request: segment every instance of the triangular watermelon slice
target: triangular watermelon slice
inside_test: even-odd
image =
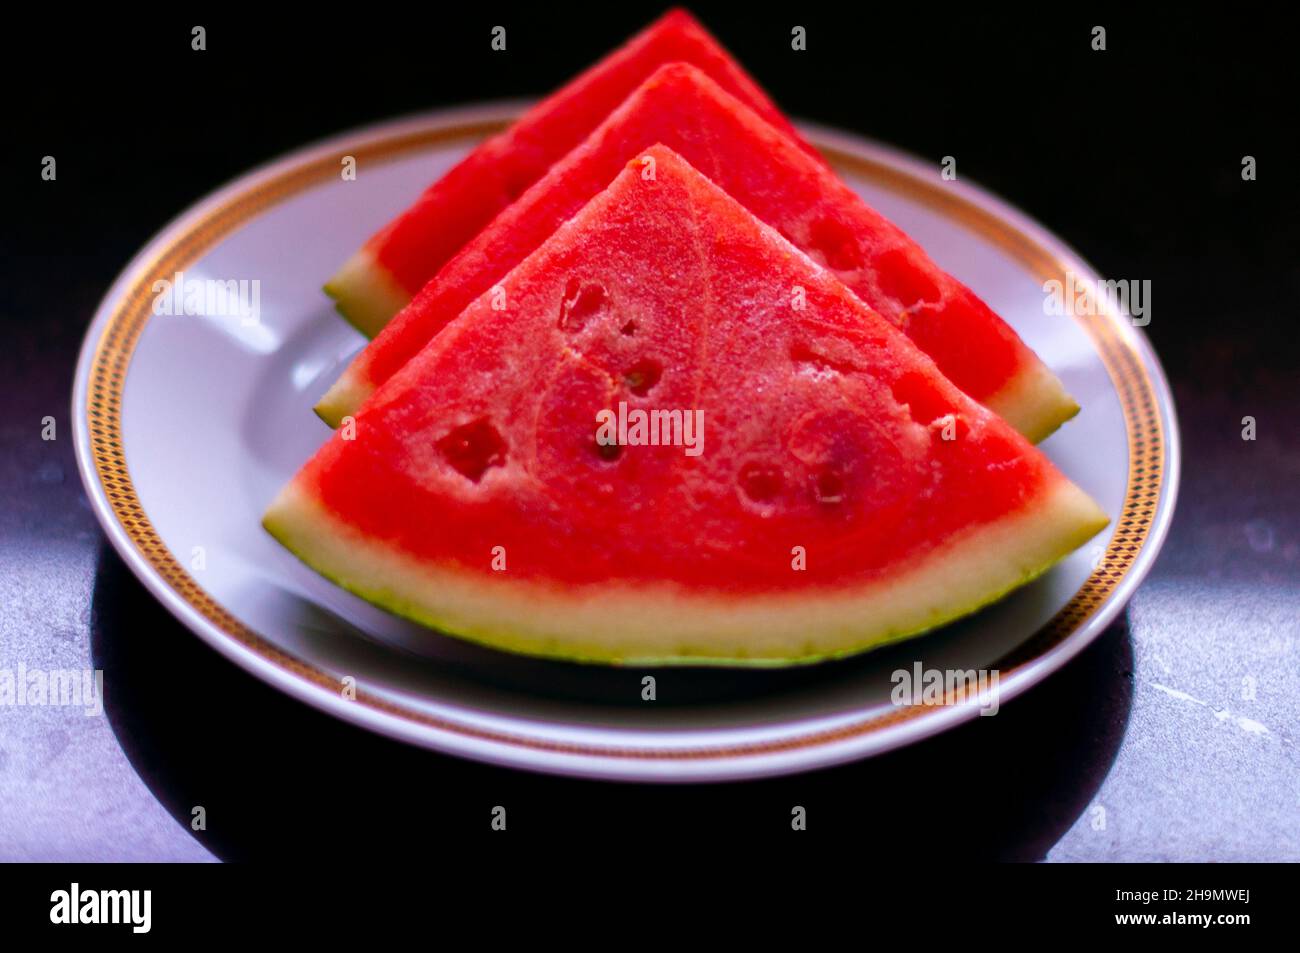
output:
[[[943,373],[967,394],[999,413],[1034,442],[1043,438],[1078,410],[1059,382],[1004,321],[958,281],[939,269],[911,239],[863,202],[827,166],[809,156],[700,71],[685,63],[663,66],[581,144],[459,252],[423,290],[352,363],[318,405],[318,413],[332,425],[358,409],[364,399],[393,374],[477,296],[487,290],[612,180],[629,158],[658,141],[670,147],[746,207],[836,274],[866,303],[903,330],[936,361]]]
[[[339,430],[278,496],[263,521],[270,532],[311,567],[379,606],[467,639],[514,651],[579,660],[654,663],[793,664],[853,653],[924,631],[982,606],[1042,572],[1106,525],[1102,511],[1017,432],[952,386],[909,340],[854,297],[841,283],[666,148],[655,146],[377,391],[351,425]]]
[[[481,144],[445,176],[428,188],[417,202],[370,239],[325,286],[341,313],[359,330],[371,338],[437,273],[441,266],[496,215],[575,146],[660,65],[676,61],[691,62],[814,155],[816,150],[802,140],[764,92],[695,19],[683,10],[672,10],[591,68],[526,112],[511,128]]]

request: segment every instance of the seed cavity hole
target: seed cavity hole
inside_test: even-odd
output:
[[[836,219],[824,218],[814,221],[810,228],[809,241],[812,250],[816,251],[830,268],[842,271],[856,270],[862,266],[864,260],[856,237],[849,227]]]
[[[596,456],[603,461],[607,463],[614,463],[621,457],[623,449],[622,446],[616,443],[603,443],[593,437],[591,447]]]
[[[738,479],[739,488],[744,497],[756,504],[765,505],[773,503],[781,495],[784,485],[784,475],[779,467],[763,463],[749,463],[741,468]]]
[[[790,347],[790,358],[794,363],[808,365],[817,370],[842,374],[850,374],[861,370],[852,361],[830,355],[820,350],[810,341],[801,339],[795,341]]]
[[[608,299],[607,291],[602,284],[591,282],[584,282],[576,278],[571,278],[567,281],[560,307],[558,324],[561,329],[574,333],[581,331],[588,321],[606,306]]]
[[[500,433],[487,418],[481,418],[454,429],[435,443],[437,448],[449,465],[472,482],[478,483],[489,468],[504,465],[507,455],[507,445]]]
[[[846,482],[843,474],[840,470],[830,467],[823,467],[814,472],[811,483],[813,497],[816,502],[823,505],[837,505],[844,501],[846,493]]]
[[[897,300],[904,309],[909,309],[921,304],[938,302],[942,295],[939,285],[927,274],[922,262],[915,261],[914,254],[904,249],[891,249],[876,257],[873,266],[879,288],[884,294]]]
[[[928,425],[940,418],[955,412],[953,405],[935,386],[933,382],[921,374],[908,371],[895,380],[892,386],[892,394],[898,403],[907,406],[909,415],[917,423]]]
[[[639,361],[626,371],[624,376],[625,382],[632,393],[638,396],[645,396],[659,381],[663,372],[663,367],[659,362],[647,358]]]

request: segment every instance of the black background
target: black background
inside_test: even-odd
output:
[[[1109,277],[1153,282],[1151,337],[1173,382],[1188,460],[1177,522],[1156,572],[1183,579],[1202,574],[1295,584],[1243,542],[1240,523],[1265,516],[1287,538],[1297,538],[1297,296],[1300,292],[1295,59],[1285,26],[1250,13],[1167,12],[1147,19],[1099,7],[1073,12],[974,13],[921,5],[911,15],[800,4],[769,12],[747,5],[698,5],[693,9],[791,115],[867,134],[932,160],[955,155],[960,176],[993,190],[1053,229]],[[904,752],[812,776],[741,785],[663,789],[538,778],[452,760],[375,738],[288,701],[215,656],[154,603],[97,534],[77,543],[97,552],[89,636],[96,663],[118,687],[109,712],[120,742],[154,794],[184,823],[194,802],[236,821],[201,837],[219,857],[237,859],[350,849],[409,854],[465,832],[462,819],[507,802],[512,827],[560,831],[736,833],[788,829],[789,804],[801,803],[878,848],[1037,860],[1077,818],[1110,766],[1131,700],[1132,648],[1122,619],[1063,673],[1002,712]],[[98,300],[131,254],[183,208],[255,164],[350,127],[439,106],[546,93],[653,17],[660,8],[482,4],[468,13],[370,4],[276,16],[268,11],[71,15],[54,8],[5,30],[4,280],[1,284],[0,384],[14,418],[66,412],[77,346]],[[30,427],[0,435],[1,544],[10,547],[91,524],[74,478],[35,486],[22,475],[36,452]],[[1260,420],[1260,438],[1247,467],[1241,463],[1240,417]],[[41,156],[57,156],[58,184],[40,181]],[[508,52],[490,51],[490,27],[507,25]],[[790,50],[790,27],[807,27],[808,51]],[[207,51],[190,50],[190,26],[207,27]],[[150,678],[156,671],[204,672],[201,681]],[[1107,50],[1090,50],[1092,25],[1107,26]],[[1258,181],[1241,180],[1242,156],[1257,157]],[[69,441],[59,441],[64,471],[75,473]]]

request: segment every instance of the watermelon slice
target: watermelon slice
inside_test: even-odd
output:
[[[700,71],[685,63],[663,66],[582,143],[460,251],[401,313],[350,365],[316,408],[331,425],[357,410],[365,398],[392,375],[471,302],[513,268],[614,178],[627,160],[656,141],[669,146],[759,217],[835,273],[864,301],[903,330],[930,355],[954,384],[1001,415],[1034,442],[1046,436],[1078,410],[1059,382],[1010,327],[968,289],[938,268],[912,240],[862,201],[822,163],[813,159]]]
[[[373,337],[467,241],[582,140],[658,66],[675,60],[693,63],[811,153],[816,151],[802,139],[761,89],[695,19],[683,10],[673,10],[523,115],[509,130],[484,142],[362,247],[325,286],[343,316],[366,336]]]
[[[383,386],[349,427],[338,431],[276,498],[265,516],[265,528],[312,568],[379,606],[452,634],[507,650],[583,661],[781,665],[846,655],[919,633],[975,609],[1039,574],[1106,525],[1100,509],[1008,424],[952,387],[924,354],[820,267],[668,149],[654,146]]]

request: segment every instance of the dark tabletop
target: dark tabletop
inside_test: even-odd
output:
[[[664,788],[539,777],[460,761],[370,735],[285,698],[207,649],[149,596],[106,543],[79,484],[72,448],[69,399],[76,348],[101,295],[128,258],[175,213],[248,167],[306,142],[382,117],[453,103],[542,93],[656,12],[601,15],[507,8],[413,22],[394,10],[345,27],[207,17],[208,51],[191,52],[189,20],[107,21],[74,31],[49,17],[9,37],[68,82],[9,57],[6,89],[20,100],[6,143],[0,394],[0,668],[102,669],[110,686],[105,718],[66,708],[0,708],[0,859],[237,859],[370,850],[401,856],[475,829],[492,804],[509,804],[511,828],[609,836],[786,831],[792,803],[806,805],[811,822],[878,849],[1006,859],[1300,859],[1300,505],[1299,349],[1296,322],[1300,283],[1294,59],[1277,24],[1081,15],[844,20],[840,14],[804,7],[779,19],[706,7],[698,12],[792,114],[861,132],[933,160],[954,154],[962,175],[1006,197],[1067,240],[1109,277],[1152,281],[1151,337],[1172,382],[1183,439],[1183,485],[1171,534],[1153,571],[1115,624],[1064,670],[991,717],[882,758],[802,776],[739,784]],[[493,56],[484,37],[496,22],[509,25],[508,54]],[[808,51],[789,50],[791,24],[808,28]],[[1088,48],[1094,22],[1107,25],[1107,50]],[[42,156],[57,156],[57,181],[40,181]],[[207,831],[189,830],[193,805],[207,809]],[[1245,155],[1257,157],[1258,179],[1241,178]],[[1256,440],[1242,439],[1245,416],[1256,419]],[[44,417],[55,418],[55,440],[43,439]]]

